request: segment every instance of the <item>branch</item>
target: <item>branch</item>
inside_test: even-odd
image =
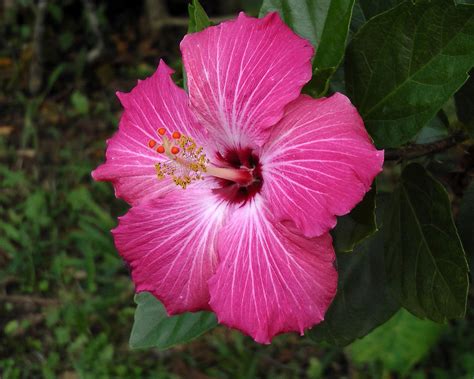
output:
[[[32,58],[30,68],[29,89],[32,94],[36,94],[40,90],[42,83],[43,70],[42,61],[42,43],[44,31],[44,23],[47,6],[47,0],[39,0],[36,10],[36,15],[34,28],[34,32],[32,44]]]
[[[33,304],[41,306],[56,306],[60,303],[57,299],[45,298],[32,296],[18,295],[0,295],[0,302],[8,302],[18,304]]]
[[[149,26],[152,33],[157,37],[163,28],[168,27],[180,27],[187,28],[189,24],[189,18],[185,17],[180,17],[170,16],[168,9],[164,0],[147,0],[145,3],[145,10],[147,15],[148,21]],[[219,23],[226,20],[230,19],[235,16],[229,15],[225,15],[223,16],[210,18],[210,21],[215,24]]]
[[[414,159],[419,157],[436,153],[446,150],[455,146],[467,140],[468,136],[463,133],[458,133],[451,136],[441,140],[430,143],[424,144],[411,144],[406,146],[399,149],[389,149],[385,150],[385,161],[393,161]]]

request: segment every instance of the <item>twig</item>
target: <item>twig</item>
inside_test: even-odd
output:
[[[42,84],[43,78],[42,51],[42,43],[44,31],[44,22],[46,13],[47,5],[47,0],[39,0],[36,9],[36,15],[34,28],[34,32],[32,44],[32,58],[30,68],[29,90],[32,94],[36,94],[40,89]]]
[[[47,298],[36,297],[32,296],[18,295],[0,295],[0,302],[7,302],[19,304],[32,303],[41,306],[51,306],[58,305],[59,301],[57,299]]]
[[[159,30],[165,27],[171,27],[175,26],[180,27],[188,27],[189,22],[189,18],[169,16],[169,17],[154,21],[154,29]],[[210,21],[215,24],[231,19],[233,17],[230,15],[227,16],[215,17],[210,18]]]
[[[102,55],[104,48],[104,41],[102,33],[100,29],[99,23],[96,12],[95,5],[89,0],[82,0],[89,26],[91,30],[94,35],[96,42],[95,46],[89,51],[86,58],[88,63],[92,63],[98,59]]]
[[[189,18],[184,17],[180,17],[170,16],[165,2],[162,0],[147,0],[145,5],[146,7],[146,12],[150,29],[152,33],[156,36],[160,33],[163,28],[168,27],[180,27],[187,28],[189,24]],[[223,16],[210,18],[211,22],[216,24],[221,22],[232,18],[232,15],[225,15]]]
[[[467,140],[469,138],[463,133],[458,133],[444,139],[430,143],[424,144],[411,144],[405,147],[398,149],[385,149],[385,160],[390,161],[407,160],[417,158],[419,157],[436,153],[446,150],[459,144]]]

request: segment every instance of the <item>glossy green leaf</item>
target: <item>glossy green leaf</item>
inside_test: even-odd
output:
[[[216,319],[213,313],[207,312],[187,313],[180,315],[169,317],[166,312],[164,306],[150,293],[146,292],[142,292],[135,295],[135,301],[137,304],[134,323],[131,334],[129,343],[132,348],[147,348],[154,347],[160,349],[165,349],[177,344],[180,344],[191,340],[203,334],[217,325]]]
[[[375,232],[377,228],[375,218],[375,189],[372,189],[367,193],[362,201],[348,214],[338,218],[337,224],[331,233],[333,237],[333,243],[334,247],[337,252],[351,252],[357,244]]]
[[[279,12],[283,20],[297,33],[311,42],[316,49],[316,53],[313,65],[314,72],[312,81],[306,86],[305,91],[317,96],[324,94],[328,87],[329,80],[342,61],[351,18],[354,0],[264,0],[259,14],[262,16],[271,11]]]
[[[474,182],[472,182],[465,192],[461,202],[456,222],[460,237],[467,255],[469,262],[471,276],[474,280],[474,209]]]
[[[468,287],[468,269],[465,254],[452,218],[451,207],[447,192],[441,184],[437,181],[419,164],[411,164],[404,169],[399,185],[393,194],[390,210],[387,214],[385,240],[386,266],[390,285],[394,294],[405,308],[421,318],[428,318],[442,323],[448,319],[464,317]]]
[[[456,8],[451,0],[435,0],[416,3],[406,2],[373,18],[364,25],[354,37],[347,50],[345,66],[347,92],[365,120],[365,124],[378,147],[395,147],[411,140],[417,133],[467,79],[467,73],[474,64],[474,10]]]
[[[392,370],[402,374],[408,373],[413,366],[423,358],[436,343],[445,326],[433,322],[428,320],[421,320],[411,314],[405,310],[401,309],[398,313],[393,316],[388,322],[381,326],[364,338],[356,342],[350,346],[349,351],[352,360],[357,364],[363,364],[375,362],[381,362],[385,369]]]
[[[202,30],[211,25],[211,23],[208,16],[198,0],[193,0],[188,6],[189,22],[188,29],[188,33],[198,32]]]
[[[336,346],[344,346],[359,338],[364,336],[379,325],[387,321],[399,308],[398,302],[391,296],[386,277],[385,271],[383,237],[383,226],[379,225],[381,229],[358,245],[351,254],[341,253],[337,255],[337,260],[339,276],[338,292],[325,317],[325,321],[311,330],[308,336],[317,341],[325,341]],[[377,200],[377,217],[380,221],[387,202],[386,197],[378,195]]]

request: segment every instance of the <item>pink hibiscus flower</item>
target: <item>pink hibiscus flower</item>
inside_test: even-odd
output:
[[[356,110],[344,95],[336,94],[328,98],[314,99],[300,94],[301,88],[310,80],[313,49],[309,42],[295,35],[274,12],[261,19],[252,18],[241,13],[238,18],[187,36],[182,40],[181,49],[188,80],[189,95],[171,80],[172,71],[162,60],[154,75],[138,84],[129,94],[117,94],[125,109],[117,133],[108,141],[106,162],[93,172],[94,179],[112,181],[117,195],[133,205],[113,232],[117,249],[130,265],[137,292],[150,291],[162,302],[170,315],[190,311],[209,310],[215,312],[219,322],[247,333],[258,342],[269,343],[276,334],[292,331],[302,332],[321,321],[336,292],[337,284],[335,256],[329,231],[336,223],[336,216],[348,213],[364,196],[383,164],[383,153],[375,149]]]

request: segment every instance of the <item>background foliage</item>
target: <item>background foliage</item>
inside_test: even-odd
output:
[[[0,156],[0,377],[5,378],[124,378],[141,377],[174,378],[247,378],[352,377],[471,378],[474,374],[474,311],[466,261],[474,262],[474,191],[473,176],[474,80],[467,75],[474,65],[474,7],[470,1],[326,0],[205,1],[188,4],[182,0],[132,2],[73,0],[59,1],[0,1]],[[293,335],[278,336],[272,346],[260,346],[240,334],[217,326],[212,314],[194,314],[165,319],[162,306],[146,293],[134,296],[127,269],[119,258],[108,230],[115,226],[117,216],[126,212],[126,205],[115,199],[110,185],[91,181],[90,172],[103,159],[104,141],[115,130],[121,110],[114,91],[129,91],[139,79],[151,74],[161,56],[177,70],[176,81],[185,86],[177,47],[182,36],[234,15],[241,9],[255,15],[277,10],[290,27],[316,45],[313,79],[304,90],[315,97],[338,91],[346,92],[359,109],[377,146],[386,150],[387,162],[373,189],[351,214],[340,218],[334,233],[340,275],[338,294],[324,321],[303,338]]]

